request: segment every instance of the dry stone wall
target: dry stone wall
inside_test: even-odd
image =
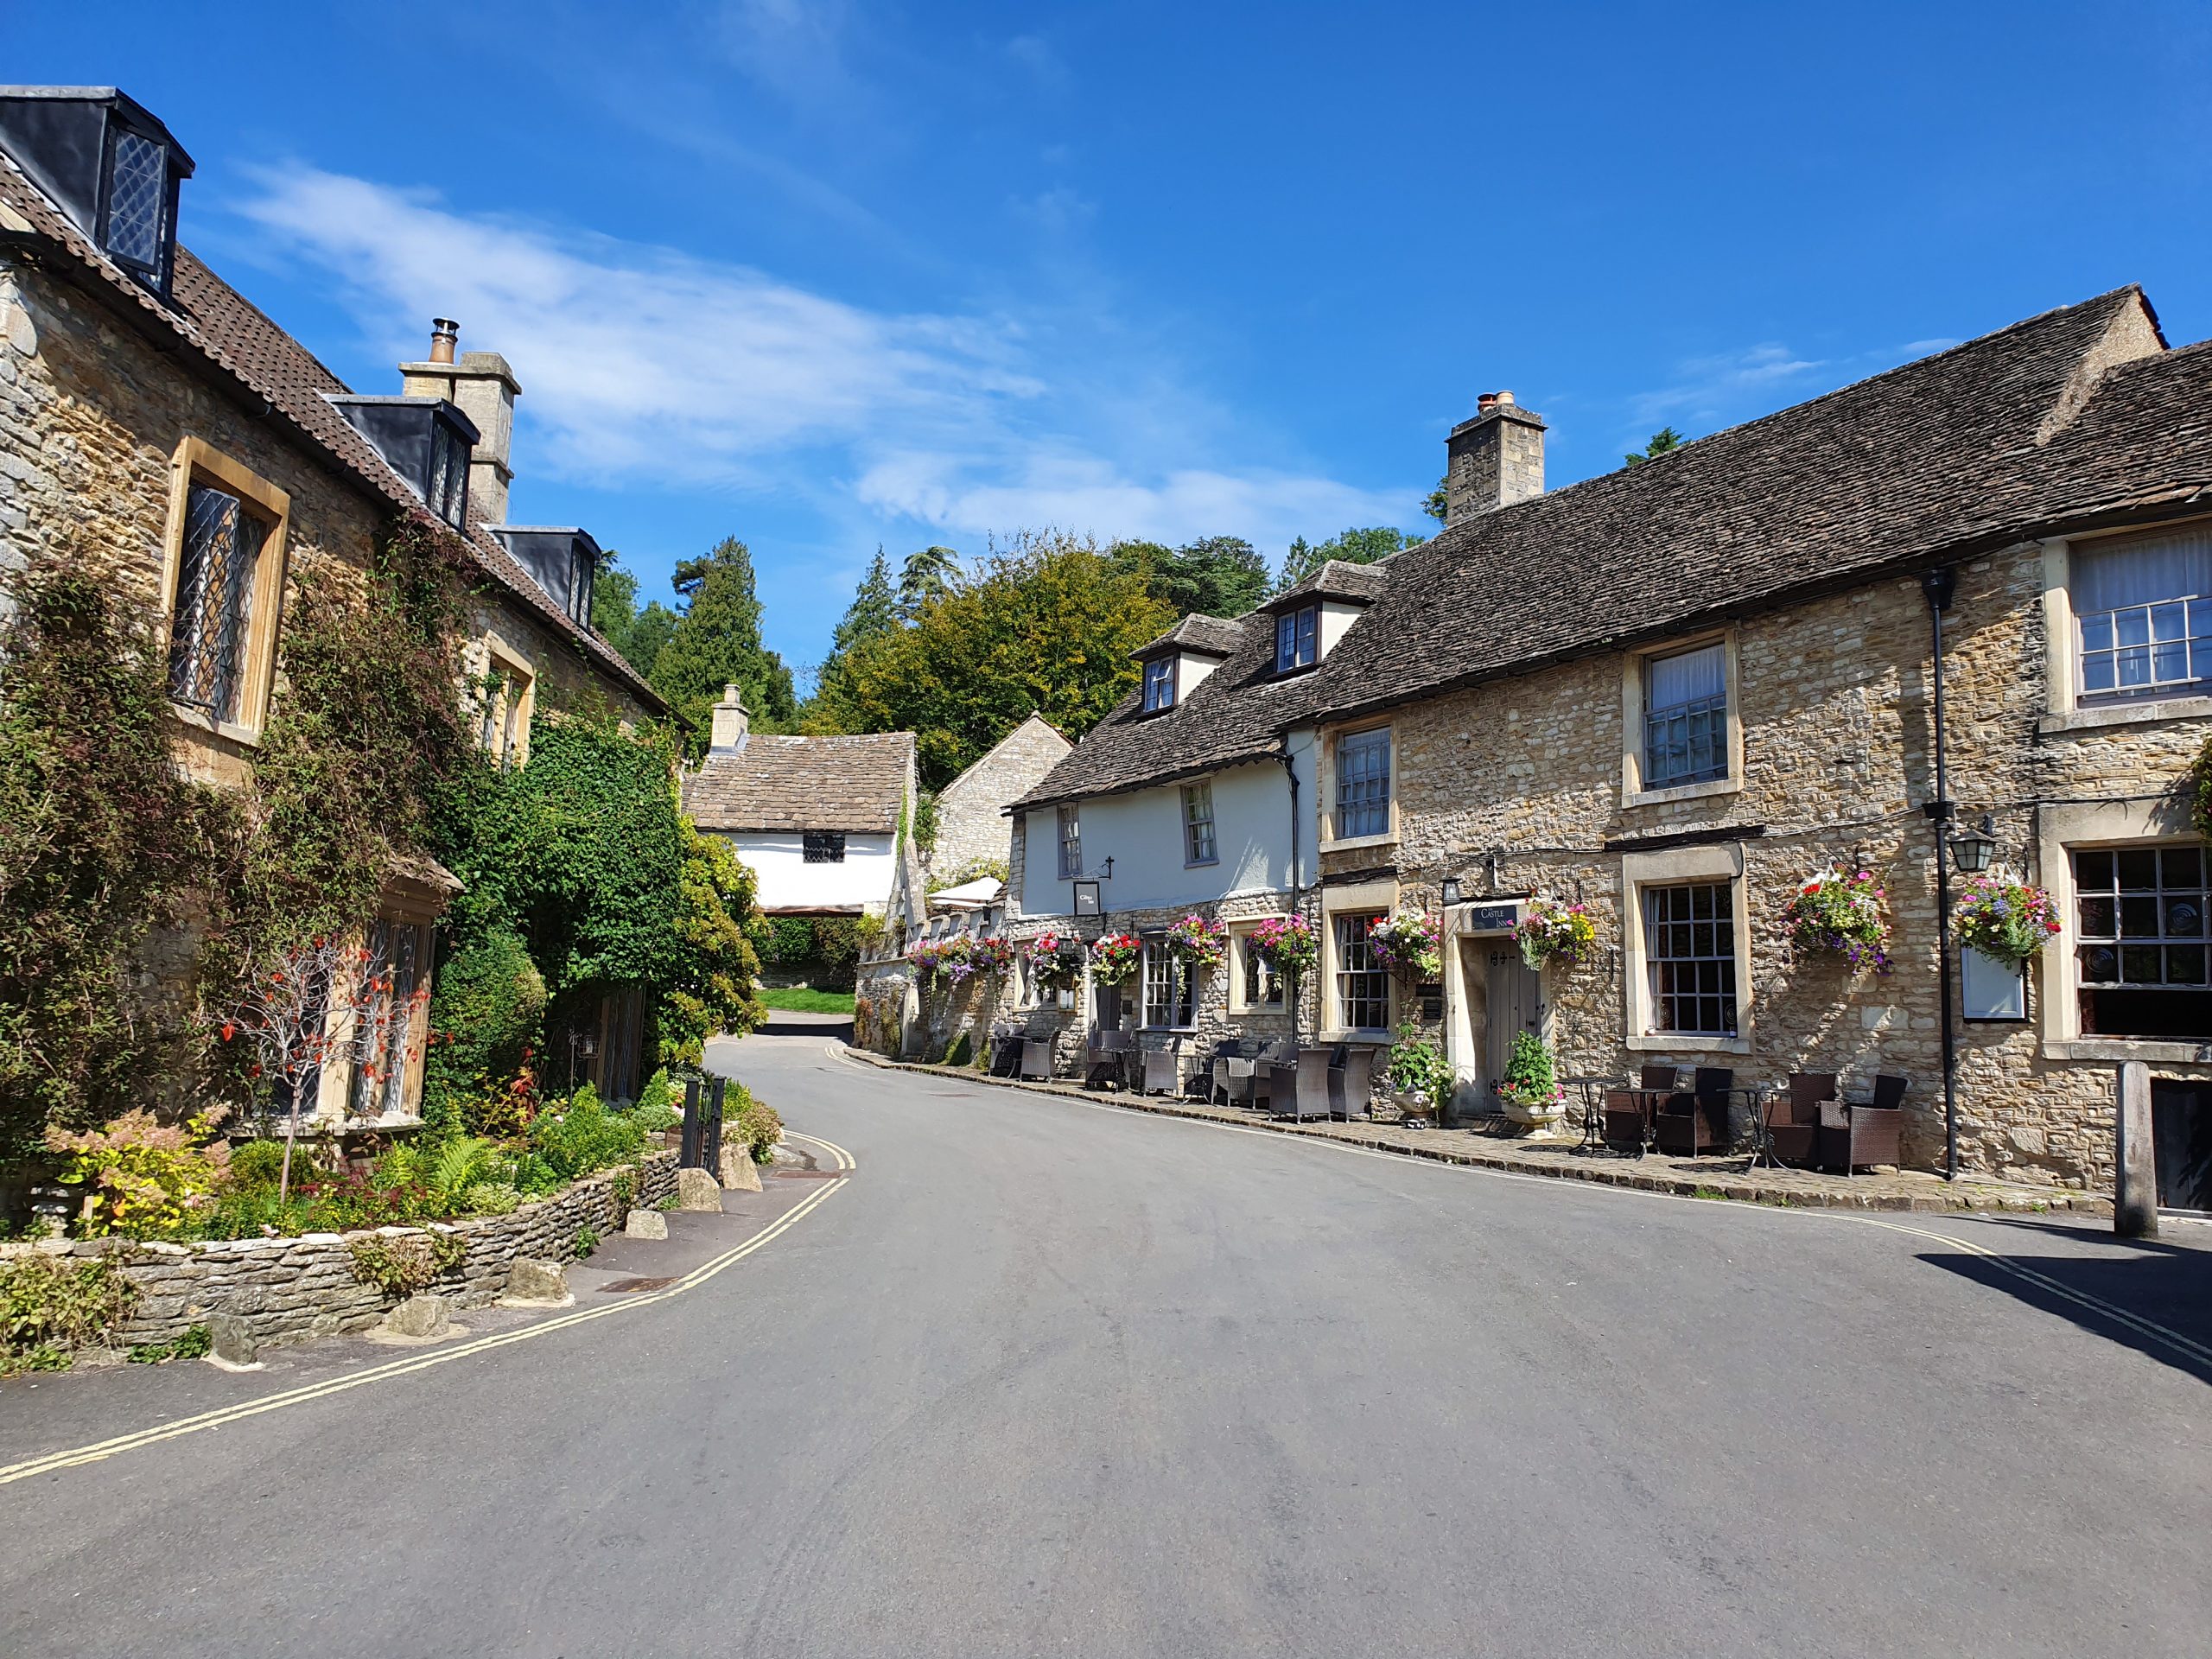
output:
[[[422,1237],[428,1228],[386,1228],[360,1232],[168,1244],[106,1239],[48,1242],[0,1249],[80,1256],[114,1253],[139,1293],[138,1306],[119,1337],[124,1345],[170,1341],[216,1312],[238,1315],[257,1344],[275,1345],[367,1328],[379,1321],[391,1304],[378,1289],[357,1279],[352,1246],[365,1240]],[[504,1216],[474,1217],[435,1228],[467,1242],[464,1259],[427,1287],[459,1306],[484,1306],[503,1294],[512,1263],[520,1259],[569,1260],[580,1230],[588,1227],[604,1238],[621,1230],[624,1211],[617,1189],[627,1179],[634,1206],[652,1207],[676,1192],[677,1152],[650,1153],[636,1167],[600,1173]]]

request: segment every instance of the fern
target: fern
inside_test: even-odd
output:
[[[423,1181],[441,1201],[450,1203],[459,1198],[468,1187],[485,1177],[492,1150],[490,1144],[480,1138],[463,1135],[443,1142],[437,1149]]]

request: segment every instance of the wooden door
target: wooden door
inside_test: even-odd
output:
[[[1486,1090],[1493,1088],[1504,1076],[1512,1054],[1515,1038],[1522,1030],[1536,1031],[1541,1019],[1541,988],[1538,975],[1528,968],[1516,944],[1506,937],[1485,943],[1487,974]]]

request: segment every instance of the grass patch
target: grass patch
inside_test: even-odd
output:
[[[1697,1199],[1720,1201],[1726,1201],[1728,1196],[1719,1189],[1709,1185],[1700,1185],[1694,1188],[1690,1196]]]
[[[763,988],[757,994],[761,1004],[772,1009],[798,1013],[852,1014],[855,1007],[855,994],[822,991],[806,988]]]

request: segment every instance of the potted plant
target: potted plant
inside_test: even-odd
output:
[[[2045,889],[1986,873],[1970,877],[1957,914],[1960,938],[1967,947],[2016,968],[2033,957],[2063,928],[2055,903]]]
[[[1890,926],[1885,912],[1885,893],[1871,870],[1860,869],[1853,874],[1834,866],[1806,880],[1784,906],[1783,917],[1793,946],[1802,953],[1831,953],[1843,957],[1854,970],[1869,968],[1880,976],[1890,972]]]
[[[1209,970],[1219,966],[1224,958],[1228,934],[1226,925],[1194,912],[1186,915],[1167,931],[1166,946],[1187,967],[1194,970]]]
[[[1541,969],[1548,961],[1558,959],[1566,966],[1580,962],[1594,944],[1596,933],[1595,923],[1586,906],[1579,903],[1570,905],[1541,895],[1529,899],[1524,916],[1513,931],[1525,963],[1532,969]]]
[[[1440,978],[1442,965],[1438,919],[1424,912],[1404,908],[1375,923],[1369,933],[1370,947],[1377,963],[1389,969],[1402,973],[1425,983]]]
[[[1544,1133],[1564,1114],[1565,1092],[1556,1080],[1554,1058],[1548,1045],[1535,1033],[1524,1030],[1516,1034],[1504,1077],[1493,1087],[1505,1116],[1514,1122]]]
[[[1141,960],[1141,943],[1133,933],[1106,934],[1093,941],[1090,947],[1091,968],[1094,981],[1102,985],[1111,987],[1125,983],[1136,971]]]
[[[1451,1066],[1437,1041],[1423,1034],[1410,1019],[1399,1027],[1389,1057],[1386,1073],[1404,1125],[1421,1128],[1440,1114],[1453,1078]]]

